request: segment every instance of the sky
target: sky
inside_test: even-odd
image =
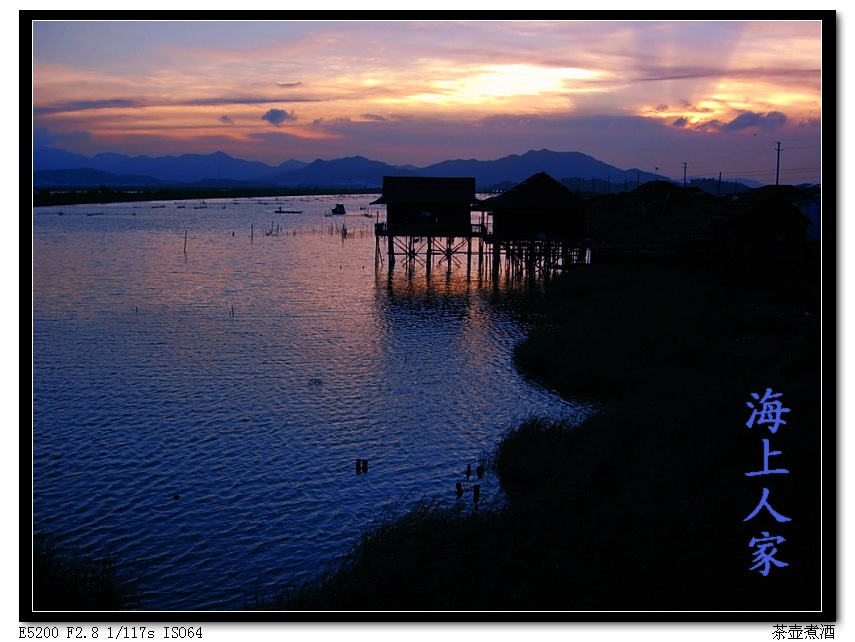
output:
[[[103,151],[152,155],[224,151],[236,157],[276,164],[291,158],[307,161],[361,154],[374,159],[421,166],[450,157],[489,159],[540,148],[584,152],[621,168],[654,169],[678,179],[686,162],[688,175],[744,175],[773,183],[777,140],[781,142],[781,182],[820,181],[821,25],[783,22],[577,23],[424,23],[114,23],[95,24],[54,22],[33,28],[33,142],[90,155]],[[491,636],[509,640],[529,631],[545,641],[580,635],[607,641],[616,632],[647,641],[697,639],[757,640],[769,635],[769,626],[708,624],[703,626],[538,626],[532,630],[510,625],[488,631]],[[840,463],[855,456],[843,427],[853,424],[847,405],[837,402],[839,538],[852,531],[852,477]],[[401,639],[399,627],[320,627],[288,626],[290,638],[314,641],[325,635],[370,640]],[[855,278],[855,269],[844,251],[838,257],[838,325],[851,328],[853,309],[845,284]],[[854,562],[851,554],[841,561],[839,640],[846,637]],[[845,333],[838,333],[839,395],[853,394],[851,370],[855,355]],[[19,274],[17,220],[13,217],[3,254],[8,274]],[[16,363],[20,344],[16,313],[2,321],[9,363]],[[11,415],[18,414],[20,372],[7,367],[4,398]],[[510,82],[515,64],[546,70],[541,87]],[[840,151],[831,175],[846,176],[850,149],[855,149],[850,129],[840,131]],[[470,639],[474,631],[424,626],[404,628],[407,636],[447,634],[454,640]],[[9,622],[20,595],[14,572],[2,587]],[[3,461],[8,487],[17,485],[18,449],[13,443]],[[841,66],[855,61],[844,34],[846,9],[838,11]],[[592,70],[599,76],[557,75],[557,90],[546,83],[554,69]],[[281,638],[282,627],[255,627],[247,639]],[[17,15],[0,24],[5,43],[17,42]],[[848,190],[844,182],[831,188],[841,212],[848,211]],[[20,303],[17,278],[4,280],[5,299]],[[838,237],[855,243],[847,218],[838,215]],[[499,80],[480,102],[473,99],[481,81]],[[840,70],[840,106],[850,103],[845,74]],[[8,65],[5,73],[17,73],[18,65]],[[24,70],[19,89],[26,92]],[[12,145],[19,132],[8,132]]]
[[[781,183],[821,182],[822,21],[425,21],[367,20],[359,21],[35,21],[32,25],[33,143],[92,156],[102,152],[152,156],[221,152],[275,166],[290,159],[309,161],[359,155],[393,164],[423,167],[449,158],[491,160],[536,149],[582,152],[622,169],[640,169],[671,177],[743,177],[774,184],[778,167]]]

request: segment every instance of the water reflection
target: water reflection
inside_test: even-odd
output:
[[[148,608],[167,610],[242,608],[246,594],[306,578],[344,549],[385,510],[428,496],[452,502],[467,463],[474,469],[504,431],[531,413],[574,415],[580,408],[520,377],[512,365],[511,350],[536,320],[526,309],[526,297],[537,296],[536,288],[469,273],[460,265],[434,270],[375,267],[376,249],[371,219],[355,216],[333,225],[323,215],[340,196],[285,200],[208,202],[208,209],[104,206],[104,215],[86,218],[84,208],[67,208],[63,216],[34,215],[33,253],[34,447],[33,505],[35,526],[68,534],[72,543],[111,551],[149,567]],[[488,471],[480,482],[481,502],[499,491]],[[372,196],[344,200],[348,211],[358,212]],[[370,461],[367,473],[355,475],[357,458]],[[274,214],[276,208],[302,210],[302,214]]]

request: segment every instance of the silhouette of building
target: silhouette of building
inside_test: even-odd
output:
[[[407,261],[423,260],[429,271],[435,259],[447,261],[449,268],[455,255],[466,252],[467,266],[471,258],[473,237],[478,239],[479,260],[482,253],[481,240],[486,230],[486,224],[471,224],[472,212],[478,201],[475,194],[475,178],[461,178],[384,176],[382,194],[372,205],[386,205],[386,221],[375,224],[376,248],[376,258],[381,258],[380,239],[386,237],[389,266],[394,266],[397,256],[403,256]]]
[[[371,204],[386,204],[386,231],[391,235],[416,235],[438,237],[446,236],[453,237],[471,235],[471,213],[473,204],[478,202],[475,193],[475,178],[383,176],[382,196]]]
[[[547,174],[542,172],[533,175],[504,193],[481,201],[481,208],[492,214],[492,230],[486,239],[492,246],[494,275],[497,271],[501,254],[506,257],[507,266],[533,274],[537,271],[547,275],[553,270],[589,262],[590,256],[585,246],[588,207],[587,202]]]
[[[533,175],[521,183],[501,194],[481,201],[481,207],[493,215],[492,238],[499,241],[512,240],[566,241],[572,239],[580,240],[585,236],[587,203],[546,173],[542,172]]]
[[[786,186],[782,189],[775,186],[769,186],[745,194],[736,199],[725,209],[710,219],[710,237],[714,249],[728,261],[746,265],[765,265],[803,262],[805,256],[807,227],[812,223],[792,202],[791,186]]]

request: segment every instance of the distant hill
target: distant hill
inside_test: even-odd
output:
[[[260,162],[236,159],[223,152],[156,157],[143,156],[131,157],[114,153],[99,154],[92,158],[49,147],[33,147],[34,188],[48,188],[64,185],[69,186],[126,185],[158,187],[166,183],[171,185],[239,188],[310,187],[314,189],[381,189],[384,175],[417,176],[474,177],[478,191],[505,189],[539,172],[545,172],[574,190],[598,192],[630,190],[658,176],[635,168],[621,169],[579,152],[557,152],[546,149],[485,161],[470,159],[447,160],[422,168],[410,165],[396,166],[359,156],[325,160],[319,159],[309,163],[290,159],[275,167]],[[87,173],[82,170],[98,171],[106,174]],[[732,183],[724,193],[733,193]],[[658,180],[670,180],[660,175]]]
[[[505,182],[518,183],[539,172],[545,172],[558,180],[567,178],[594,179],[602,181],[611,181],[622,186],[625,180],[630,181],[635,184],[637,180],[644,182],[655,178],[654,174],[634,169],[622,170],[580,152],[559,152],[544,149],[537,151],[529,151],[521,155],[510,155],[493,161],[463,160],[454,160],[444,161],[419,170],[419,176],[474,176],[476,180],[476,188],[482,189]]]
[[[275,174],[270,179],[278,185],[287,186],[321,186],[332,185],[340,187],[357,188],[381,188],[384,175],[415,175],[413,170],[394,166],[378,161],[373,161],[361,156],[356,156],[327,161],[319,159],[302,168]]]
[[[33,151],[33,170],[93,169],[118,175],[149,176],[157,182],[162,181],[184,183],[193,183],[210,180],[246,181],[266,183],[271,175],[279,169],[294,170],[306,165],[297,160],[287,161],[277,168],[259,162],[236,159],[223,152],[204,155],[196,154],[157,157],[141,156],[133,157],[112,153],[99,154],[92,158],[46,147],[35,147]]]
[[[36,146],[33,150],[33,171],[54,170],[63,170],[84,168],[91,169],[99,169],[94,160],[82,155],[55,148],[43,147]]]
[[[89,188],[103,185],[113,188],[129,188],[164,187],[175,184],[167,181],[160,181],[149,176],[119,175],[94,169],[81,168],[80,169],[46,170],[35,170],[33,176],[34,186],[41,188],[53,187],[58,188],[67,188],[72,187]]]

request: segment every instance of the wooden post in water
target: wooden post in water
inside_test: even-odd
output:
[[[432,251],[433,237],[428,235],[427,240],[427,244],[426,267],[427,275],[430,276],[432,264]]]
[[[187,230],[185,230],[184,245],[184,254],[186,255],[187,236]]]
[[[493,279],[494,283],[498,281],[500,265],[500,244],[498,240],[494,239],[492,248],[493,252],[493,264],[492,268],[493,274]]]

